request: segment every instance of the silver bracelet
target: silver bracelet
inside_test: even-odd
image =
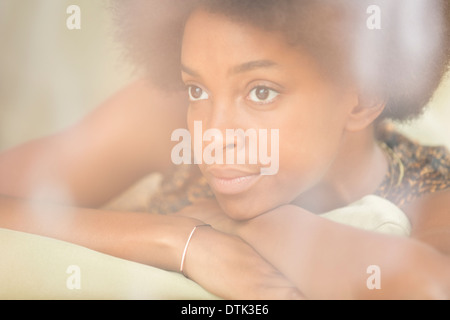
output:
[[[208,226],[212,226],[208,224],[200,224],[202,225],[198,225],[193,228],[189,236],[184,249],[181,260],[180,268],[180,272],[187,278],[187,277],[184,273],[183,269],[187,251],[188,248],[192,237],[198,227]]]

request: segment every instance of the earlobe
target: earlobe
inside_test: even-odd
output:
[[[364,129],[374,122],[380,115],[383,111],[385,107],[385,102],[378,99],[370,99],[359,96],[358,100],[358,104],[353,107],[350,111],[348,117],[346,128],[349,131],[358,131]]]

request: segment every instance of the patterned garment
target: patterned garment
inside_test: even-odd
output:
[[[384,125],[377,131],[377,138],[380,146],[384,151],[389,162],[389,169],[383,181],[374,194],[389,200],[399,207],[423,195],[450,188],[450,152],[444,147],[438,147],[424,146],[412,141],[394,130],[393,126]],[[206,180],[195,165],[181,165],[169,176],[165,178],[158,192],[152,197],[148,210],[152,212],[164,214],[175,212],[199,199],[214,198],[214,195],[208,185]]]
[[[208,198],[209,199],[214,198],[214,195],[207,182],[196,165],[178,165],[171,174],[165,177],[159,189],[150,200],[148,211],[154,213],[167,214],[176,212],[191,204],[196,200]]]
[[[385,152],[389,161],[389,170],[384,180],[375,193],[375,194],[387,199],[400,207],[426,194],[444,190],[450,187],[450,153],[447,148],[439,146],[424,146],[405,137],[397,132],[391,127],[386,126],[378,133],[378,140],[381,147]]]

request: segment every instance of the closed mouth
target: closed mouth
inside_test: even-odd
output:
[[[232,168],[210,168],[206,170],[206,174],[210,185],[213,190],[218,193],[232,195],[241,193],[248,190],[252,186],[261,178],[261,174],[248,171],[243,171],[238,169]]]

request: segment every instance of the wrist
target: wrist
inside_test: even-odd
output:
[[[200,221],[192,218],[150,214],[143,218],[145,220],[136,221],[135,230],[130,230],[127,237],[124,239],[123,256],[127,259],[142,263],[166,270],[179,272],[181,259],[185,245],[189,235],[194,227],[203,223]]]
[[[184,271],[184,264],[188,248],[189,248],[189,245],[192,238],[197,229],[203,227],[211,227],[211,225],[207,224],[199,224],[194,227],[189,235],[184,248],[181,259],[180,267],[179,271],[185,276],[187,277],[185,272]]]
[[[222,234],[208,225],[200,224],[202,227],[197,227],[195,230],[190,239],[185,238],[185,249],[187,244],[187,250],[180,255],[180,263],[183,258],[182,273],[188,278],[194,279],[197,278],[197,273],[202,274],[204,270],[201,270],[200,266],[204,267],[208,264],[203,259],[205,258],[209,260],[210,254],[213,254],[213,249],[212,242],[217,242],[214,240],[216,235],[220,235]]]
[[[180,272],[180,268],[185,250],[189,250],[189,244],[190,240],[189,238],[194,236],[193,231],[197,232],[196,227],[200,225],[204,225],[204,223],[196,219],[181,217],[170,217],[167,222],[167,224],[161,230],[158,239],[158,246],[161,250],[161,254],[166,260],[166,265],[165,269],[173,271]]]

